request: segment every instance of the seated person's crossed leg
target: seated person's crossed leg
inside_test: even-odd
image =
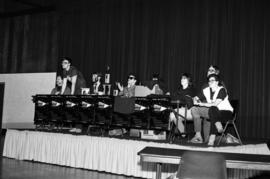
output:
[[[185,127],[183,123],[184,120],[193,120],[191,113],[191,110],[184,108],[186,107],[181,107],[180,109],[179,107],[178,114],[177,113],[177,109],[175,109],[175,112],[171,112],[170,115],[170,122],[172,122],[176,125],[179,132],[184,135],[185,131]]]
[[[208,115],[209,108],[206,107],[194,106],[191,109],[191,114],[193,118],[194,122],[194,127],[195,135],[191,140],[192,143],[203,143],[203,140],[201,132],[202,128],[201,124],[203,119],[204,125],[204,133],[205,141],[209,140],[208,139],[210,128],[210,122],[206,120],[210,119],[209,118],[209,113]]]

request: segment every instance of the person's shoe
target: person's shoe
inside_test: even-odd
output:
[[[116,133],[115,129],[111,130],[109,130],[109,136],[114,136]]]
[[[203,143],[203,141],[202,137],[198,136],[195,135],[191,140],[190,142],[193,143]]]
[[[183,132],[184,133],[180,132],[180,137],[182,138],[186,138],[187,136],[187,134]]]
[[[76,132],[76,128],[73,128],[68,131],[70,132]]]
[[[124,128],[122,128],[122,130],[123,134],[127,133],[127,130]]]
[[[81,133],[82,131],[82,129],[78,128],[76,129],[76,133]]]
[[[222,122],[216,122],[215,125],[217,129],[218,133],[222,133],[223,131],[223,127],[221,123]]]
[[[215,141],[215,137],[217,136],[213,135],[210,135],[208,143],[208,146],[213,146]]]

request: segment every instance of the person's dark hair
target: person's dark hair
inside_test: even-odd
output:
[[[207,77],[207,81],[211,78],[215,78],[216,81],[220,82],[220,76],[216,74],[212,74]]]
[[[133,73],[129,73],[128,75],[128,79],[130,76],[133,76],[136,81],[136,75]]]
[[[135,73],[129,73],[127,77],[128,78],[131,76],[133,76],[135,80],[136,80],[135,85],[140,84],[139,80],[136,75]]]
[[[160,79],[159,75],[160,77],[159,73],[155,73],[152,75],[152,79],[155,78],[158,80]]]
[[[102,73],[98,72],[100,73],[97,73],[98,78],[99,77],[102,77]]]
[[[180,76],[182,77],[180,78],[185,77],[187,78],[189,82],[189,86],[192,85],[192,78],[191,74],[187,73],[184,73]]]
[[[220,73],[220,70],[218,66],[216,65],[210,65],[210,68],[212,66],[215,70],[217,75],[218,74]]]
[[[56,77],[61,76],[61,78],[63,78],[63,74],[62,71],[60,71],[56,73]]]
[[[58,75],[57,73],[56,78],[61,77],[62,80],[63,78],[63,76],[59,74]]]
[[[61,60],[62,63],[65,59],[66,60],[71,64],[72,64],[72,59],[68,57],[62,57]]]

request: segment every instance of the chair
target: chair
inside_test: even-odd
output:
[[[223,155],[218,153],[213,152],[191,151],[185,151],[181,159],[179,168],[177,172],[176,177],[180,179],[225,179],[227,178],[226,163],[226,162]]]
[[[239,101],[237,100],[231,100],[230,102],[232,106],[234,109],[232,117],[232,119],[228,120],[225,125],[224,129],[218,142],[218,146],[219,145],[222,139],[225,138],[226,134],[225,136],[226,129],[227,130],[229,125],[233,125],[235,132],[237,136],[237,138],[239,141],[240,145],[242,145],[242,142],[238,131],[236,127],[235,122],[237,118],[239,107]]]
[[[175,139],[176,135],[176,134],[180,132],[177,127],[178,125],[179,119],[180,117],[184,119],[184,135],[187,135],[186,127],[187,123],[187,112],[188,108],[186,104],[181,102],[180,100],[174,100],[172,101],[171,102],[171,107],[170,111],[172,112],[176,119],[176,124],[173,124],[175,123],[171,121],[168,128],[169,130],[169,134],[168,139],[171,144]],[[179,115],[179,110],[180,106],[186,107],[185,108],[185,114],[182,116],[180,113]]]

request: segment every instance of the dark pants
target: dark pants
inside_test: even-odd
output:
[[[209,112],[209,119],[211,123],[210,132],[210,134],[214,134],[218,132],[217,131],[215,124],[217,122],[222,122],[220,123],[228,122],[226,121],[232,119],[232,112],[227,110],[220,110],[216,107],[210,107]]]

